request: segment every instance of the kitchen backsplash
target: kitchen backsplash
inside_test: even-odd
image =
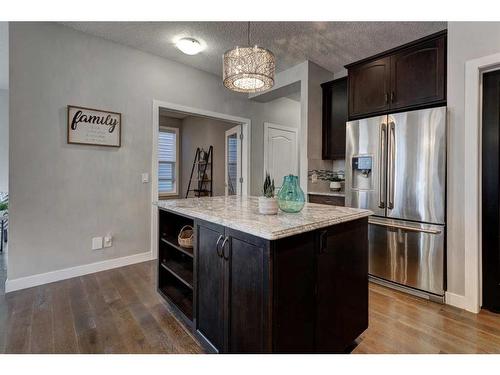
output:
[[[314,169],[315,170],[309,170],[308,172],[308,176],[311,181],[314,174],[316,174],[318,180],[329,181],[333,178],[335,177],[339,177],[343,180],[343,171],[322,170],[318,170]]]

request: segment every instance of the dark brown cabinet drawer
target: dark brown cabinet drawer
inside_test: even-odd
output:
[[[345,204],[345,198],[341,196],[329,196],[323,195],[309,194],[309,202],[312,203],[324,204],[329,205],[340,206],[344,206]]]

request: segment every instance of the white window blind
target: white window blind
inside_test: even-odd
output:
[[[159,194],[177,194],[176,171],[178,140],[178,136],[177,129],[171,128],[160,128],[158,146],[158,186]]]

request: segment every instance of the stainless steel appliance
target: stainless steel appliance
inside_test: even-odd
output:
[[[445,225],[446,141],[446,107],[428,109],[380,116],[348,122],[346,142],[346,178],[345,182],[346,206],[370,209],[375,213],[369,220],[370,275],[378,280],[434,300],[440,300],[444,297]]]

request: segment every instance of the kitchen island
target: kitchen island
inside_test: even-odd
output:
[[[230,196],[158,201],[159,220],[158,291],[170,305],[175,313],[200,341],[209,352],[234,353],[324,353],[345,351],[368,326],[368,217],[372,211],[307,203],[300,213],[293,214],[280,212],[276,215],[266,216],[258,214],[257,197]],[[186,224],[194,228],[193,248],[180,247],[177,240],[178,233]]]

